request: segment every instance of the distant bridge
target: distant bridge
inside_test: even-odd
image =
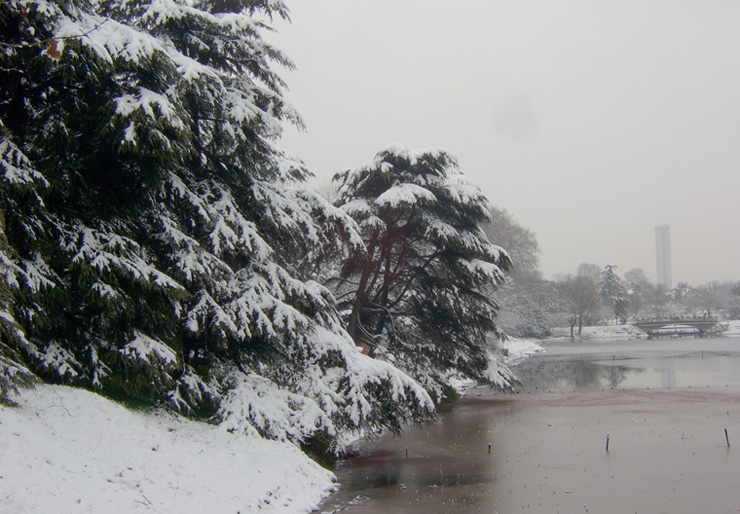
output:
[[[679,334],[693,334],[702,336],[706,330],[711,330],[718,322],[718,320],[709,318],[707,319],[704,318],[700,319],[678,319],[634,322],[633,325],[639,328],[647,333],[649,337],[664,335]]]

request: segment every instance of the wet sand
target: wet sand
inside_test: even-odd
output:
[[[483,396],[464,399],[440,414],[439,424],[411,428],[399,437],[388,436],[362,445],[359,457],[346,460],[335,470],[341,480],[341,491],[322,506],[321,512],[376,513],[519,513],[740,513],[740,385],[673,389],[579,390],[568,392]],[[724,429],[728,430],[730,445],[735,441],[738,448],[727,447]],[[610,446],[606,451],[607,432]]]

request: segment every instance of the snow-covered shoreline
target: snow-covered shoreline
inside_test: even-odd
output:
[[[294,445],[226,431],[224,427],[193,421],[169,413],[132,411],[99,395],[82,389],[42,384],[15,397],[18,407],[0,406],[0,512],[17,514],[49,512],[122,513],[145,512],[181,514],[194,512],[269,513],[309,513],[334,487],[334,475],[311,460]]]
[[[643,339],[647,338],[647,334],[640,329],[630,324],[622,324],[620,325],[608,325],[584,326],[580,337],[576,336],[575,340],[598,340],[621,339]],[[722,331],[710,337],[740,336],[740,320],[723,320],[717,324],[724,329]],[[544,345],[550,342],[565,340],[571,340],[569,327],[561,327],[553,329],[553,337],[537,342]]]
[[[505,364],[511,364],[529,357],[543,350],[542,343],[534,340],[514,338],[509,338],[508,340],[503,342],[501,347],[505,354]]]

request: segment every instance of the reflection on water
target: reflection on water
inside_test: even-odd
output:
[[[468,397],[447,407],[436,423],[407,429],[400,437],[384,436],[377,440],[360,442],[354,450],[358,456],[342,461],[335,470],[341,485],[340,491],[322,506],[321,513],[412,513],[575,512],[575,503],[594,491],[593,500],[604,501],[604,495],[615,493],[614,502],[635,496],[648,508],[639,510],[656,512],[665,506],[649,504],[653,499],[674,495],[677,502],[690,502],[695,497],[688,488],[667,488],[662,496],[646,489],[640,497],[635,493],[648,479],[639,474],[650,467],[638,461],[642,453],[671,445],[665,456],[695,455],[686,449],[693,439],[683,439],[683,432],[694,428],[676,426],[680,420],[644,419],[641,426],[632,406],[601,427],[601,421],[615,406],[597,412],[596,421],[583,418],[576,424],[568,412],[542,405],[524,407],[519,395],[488,395]],[[740,384],[740,339],[678,340],[548,344],[544,352],[521,363],[514,369],[522,382],[522,391],[562,391],[586,388],[624,388],[697,387]],[[713,468],[693,474],[687,484],[715,483],[732,474],[722,469],[710,477]],[[663,424],[679,431],[673,439],[653,432],[646,448],[637,446],[648,441],[643,432],[636,431],[629,445],[624,441],[634,430],[654,430]],[[602,454],[603,437],[608,430],[621,445],[622,453]],[[684,480],[685,462],[668,467],[680,471],[670,480]],[[635,446],[636,457],[624,458],[624,448]],[[595,489],[600,476],[608,478]],[[723,410],[721,423],[729,423]],[[650,477],[671,476],[653,472]],[[624,427],[614,425],[623,419]],[[667,457],[651,460],[659,463]]]
[[[515,371],[522,382],[521,391],[560,391],[578,388],[619,387],[624,383],[630,375],[643,372],[643,369],[619,365],[607,365],[588,360],[554,360],[538,357],[517,367]]]
[[[356,449],[358,456],[345,460],[335,470],[340,479],[341,492],[327,501],[322,513],[349,512],[360,514],[386,512],[426,512],[424,514],[477,512],[484,507],[505,458],[500,449],[508,445],[503,436],[511,432],[503,428],[511,423],[511,415],[516,411],[515,402],[510,394],[503,397],[469,398],[440,413],[438,423],[408,428],[401,437],[385,436],[379,440],[362,442]],[[488,452],[488,443],[493,448]]]
[[[541,391],[563,391],[581,388],[621,388],[714,386],[740,383],[740,339],[706,339],[702,340],[683,340],[598,343],[564,343],[548,345],[544,353],[533,357],[515,367],[515,371],[522,383],[520,390],[528,392]]]

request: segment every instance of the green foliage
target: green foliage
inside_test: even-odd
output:
[[[441,390],[441,395],[437,402],[438,403],[451,403],[456,401],[461,397],[457,390],[453,387],[449,385],[445,384]]]
[[[301,449],[310,457],[321,465],[329,469],[335,466],[338,459],[338,455],[335,446],[336,440],[324,430],[316,431],[316,432],[304,440],[301,444]]]
[[[488,202],[479,189],[460,173],[454,158],[442,150],[414,152],[398,147],[390,147],[377,154],[373,161],[335,176],[339,188],[336,203],[358,222],[365,244],[346,256],[337,277],[337,291],[345,300],[349,331],[354,339],[376,347],[375,353],[390,352],[397,363],[437,395],[451,372],[484,381],[488,360],[487,336],[501,336],[495,321],[498,306],[484,292],[489,288],[496,288],[503,280],[503,271],[509,267],[509,257],[502,249],[490,244],[480,226],[490,220]]]
[[[0,405],[14,405],[11,397],[19,392],[20,388],[31,387],[36,383],[37,379],[31,371],[21,364],[23,358],[18,351],[18,347],[27,347],[28,343],[23,336],[19,326],[11,319],[4,315],[0,320]]]
[[[3,395],[34,377],[92,388],[110,396],[149,405],[164,404],[185,413],[209,416],[222,411],[226,397],[246,423],[257,426],[269,400],[247,387],[252,409],[236,408],[247,400],[235,394],[239,383],[262,380],[259,392],[274,395],[286,419],[314,414],[319,424],[301,423],[289,437],[297,443],[317,430],[337,431],[392,427],[430,415],[430,400],[412,380],[388,365],[380,366],[358,353],[342,328],[331,293],[313,280],[322,258],[362,244],[351,219],[324,200],[294,186],[309,175],[303,163],[273,145],[285,122],[301,125],[300,118],[282,97],[283,83],[272,65],[292,67],[288,58],[261,38],[272,16],[288,17],[282,1],[243,0],[193,3],[184,0],[115,2],[43,2],[0,2],[0,84],[0,275],[0,385]],[[274,423],[261,428],[263,436],[282,438]]]
[[[45,379],[102,389],[110,394],[152,403],[167,399],[184,367],[183,333],[188,333],[185,310],[199,287],[213,275],[185,276],[172,256],[173,242],[156,235],[162,232],[162,189],[178,178],[182,189],[211,176],[210,188],[168,201],[175,237],[199,239],[212,249],[212,220],[193,227],[193,209],[202,215],[213,191],[230,195],[254,183],[251,176],[277,178],[274,164],[280,155],[267,141],[279,132],[279,120],[298,119],[279,97],[282,82],[270,68],[269,61],[288,62],[278,51],[261,42],[262,25],[237,14],[244,10],[288,16],[282,3],[230,2],[213,13],[174,2],[168,5],[145,2],[104,2],[92,4],[74,1],[69,4],[10,2],[0,4],[4,46],[1,95],[3,180],[0,184],[3,212],[4,268],[9,286],[7,308],[26,343],[10,345],[15,357]],[[248,263],[255,248],[232,246],[223,269]],[[192,47],[194,34],[200,34],[201,52]],[[288,169],[297,179],[305,172],[300,166]],[[183,394],[192,401],[208,396]],[[197,403],[178,407],[198,410]]]

